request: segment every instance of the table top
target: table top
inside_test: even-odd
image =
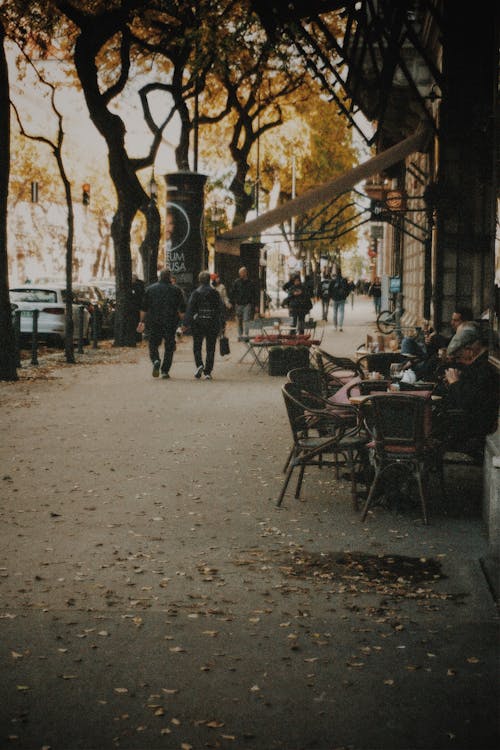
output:
[[[309,334],[286,335],[272,334],[267,336],[257,336],[250,339],[249,342],[252,346],[261,346],[265,347],[276,346],[311,346],[319,343],[318,340],[310,338]]]
[[[391,396],[397,395],[412,396],[416,396],[426,398],[431,398],[431,400],[439,400],[441,396],[433,396],[431,391],[423,390],[408,390],[404,391],[374,391],[373,393],[364,395],[353,395],[349,397],[349,401],[351,404],[358,405],[378,395]]]

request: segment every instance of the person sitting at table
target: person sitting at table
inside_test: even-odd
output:
[[[451,325],[454,331],[453,335],[447,346],[446,354],[448,358],[454,357],[456,353],[462,348],[463,342],[468,340],[470,331],[479,334],[479,329],[477,325],[474,321],[474,317],[471,309],[467,307],[457,306],[451,316]]]
[[[499,400],[499,377],[496,368],[489,362],[487,346],[480,339],[479,330],[469,327],[466,333],[462,332],[462,346],[454,352],[455,361],[445,371],[442,383],[435,389],[435,393],[443,396],[438,415],[438,427],[447,449],[468,453],[477,458],[482,458],[486,436],[496,430],[498,422]]]
[[[424,337],[423,342],[419,342],[413,337],[403,337],[401,344],[401,353],[407,355],[412,356],[406,367],[414,370],[418,380],[427,380],[432,381],[436,379],[436,370],[439,366],[441,362],[439,351],[447,346],[448,339],[444,336],[431,328],[424,330]]]
[[[283,301],[283,305],[288,306],[290,314],[293,320],[293,327],[296,328],[299,334],[304,334],[305,316],[313,307],[311,297],[306,287],[302,282],[298,273],[293,279],[291,284],[288,285],[288,297]]]
[[[471,331],[474,336],[479,337],[479,329],[473,318],[473,314],[470,308],[461,306],[457,306],[452,313],[450,324],[454,332],[452,337],[448,340],[442,337],[436,340],[437,347],[431,354],[424,367],[422,367],[422,373],[419,372],[417,376],[421,378],[436,381],[442,380],[445,371],[448,366],[455,361],[455,355],[459,353],[464,343],[469,342]]]

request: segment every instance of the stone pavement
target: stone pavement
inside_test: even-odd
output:
[[[229,325],[232,353],[223,362],[217,357],[213,382],[195,381],[189,337],[179,343],[170,380],[153,379],[145,348],[86,352],[75,366],[47,367],[42,378],[32,380],[27,367],[19,384],[0,384],[2,502],[0,506],[0,748],[64,750],[246,748],[253,750],[440,750],[444,748],[490,750],[498,746],[498,612],[480,563],[488,547],[478,499],[480,477],[473,469],[451,468],[447,476],[448,500],[435,497],[430,506],[430,525],[422,526],[419,509],[405,494],[392,509],[375,508],[363,524],[351,506],[347,480],[336,481],[327,470],[306,472],[301,502],[288,493],[280,510],[275,504],[291,439],[279,388],[286,378],[271,377],[237,362],[243,350]],[[351,355],[373,323],[371,300],[356,298],[341,334],[326,327],[323,344],[328,350]]]

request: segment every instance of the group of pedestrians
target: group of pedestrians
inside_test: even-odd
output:
[[[217,274],[201,271],[198,276],[198,285],[191,293],[187,301],[182,289],[176,285],[169,268],[161,269],[158,281],[140,289],[136,276],[133,281],[133,297],[138,316],[137,331],[139,337],[147,336],[150,358],[153,365],[152,376],[169,380],[176,344],[176,335],[189,332],[192,336],[195,367],[194,378],[211,380],[218,337],[224,336],[227,317],[230,310],[234,309],[238,324],[238,333],[241,338],[249,330],[249,324],[258,308],[258,290],[254,282],[250,280],[247,268],[241,267],[229,294]],[[163,342],[163,357],[159,354]]]

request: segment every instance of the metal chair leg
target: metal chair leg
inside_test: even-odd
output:
[[[305,464],[301,464],[300,470],[295,493],[295,498],[299,498],[304,475],[305,471]]]
[[[415,474],[420,496],[422,510],[424,525],[427,525],[428,523],[426,504],[426,500],[422,480],[420,467],[416,467],[414,474]]]
[[[362,521],[365,521],[366,517],[376,490],[381,472],[380,468],[377,466],[375,471],[375,475],[363,510],[362,517]]]
[[[294,455],[295,450],[293,446],[289,453],[288,457],[285,464],[283,468],[283,472],[284,474],[287,470]]]
[[[295,468],[292,464],[289,468],[282,487],[279,497],[277,501],[277,507],[281,506],[284,496],[290,480],[294,467]]]
[[[354,460],[354,456],[353,451],[347,451],[347,464],[350,470],[351,476],[351,494],[353,505],[354,510],[357,512],[359,509],[357,493],[356,469]]]

